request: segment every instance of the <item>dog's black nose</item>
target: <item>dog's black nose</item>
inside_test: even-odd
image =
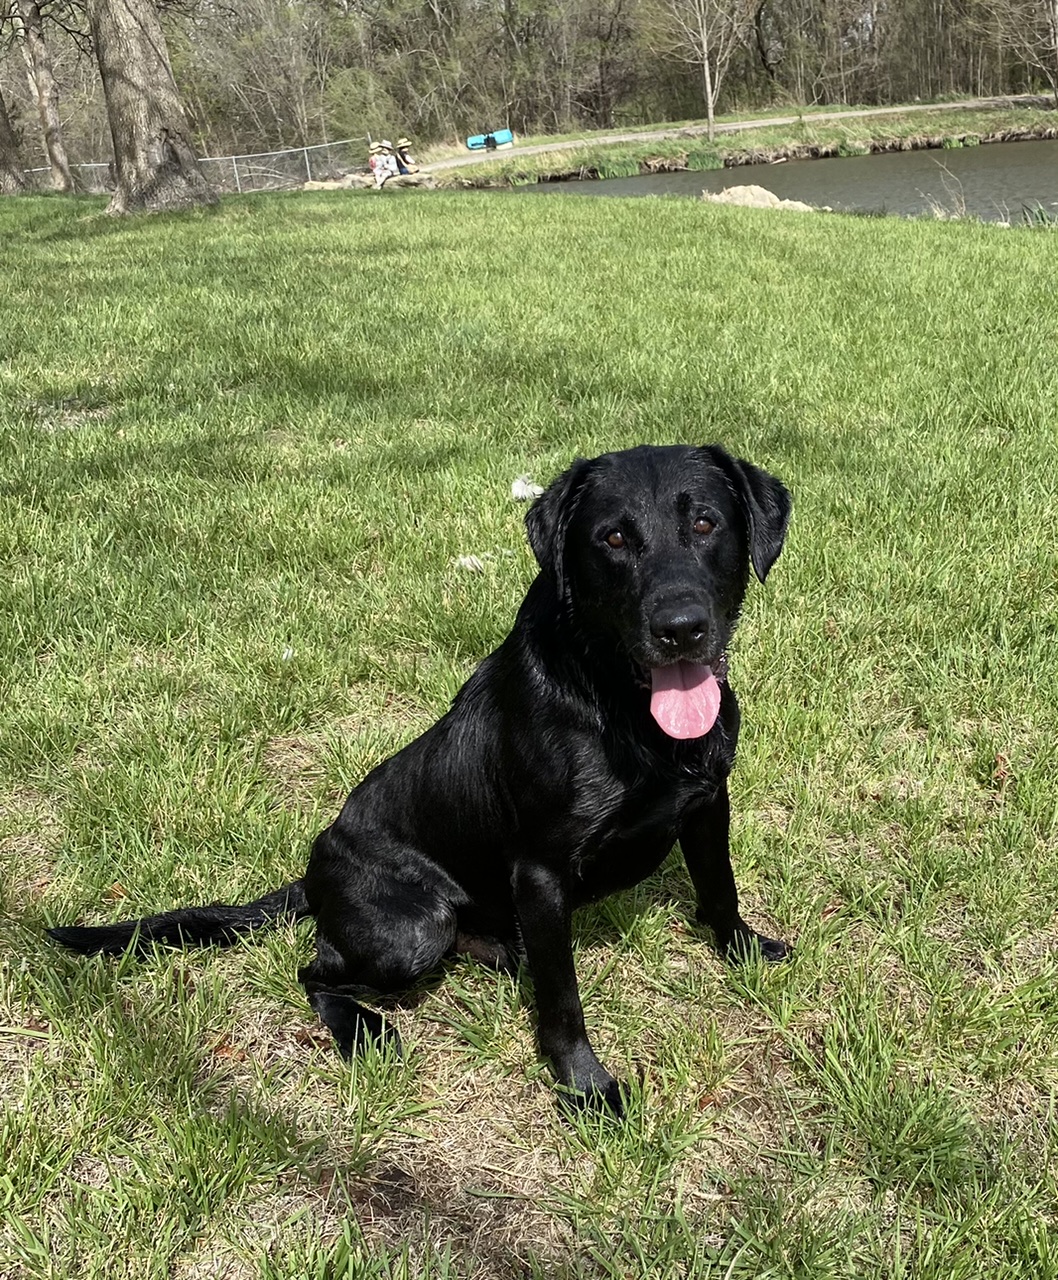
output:
[[[654,637],[668,648],[681,649],[693,646],[703,638],[708,628],[708,618],[704,609],[696,603],[683,601],[672,604],[662,604],[653,611],[650,620],[650,628]]]

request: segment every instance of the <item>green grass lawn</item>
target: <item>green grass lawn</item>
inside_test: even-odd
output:
[[[686,201],[527,201],[513,195],[327,194],[231,199],[214,213],[115,223],[92,200],[22,199],[2,202],[4,363],[0,364],[0,672],[0,1274],[9,1280],[593,1277],[962,1280],[1058,1278],[1058,923],[1058,554],[1058,320],[1054,234],[960,224],[774,215]],[[793,531],[767,586],[754,589],[730,664],[747,723],[733,784],[735,866],[749,921],[798,944],[788,967],[727,969],[690,922],[691,888],[676,857],[644,885],[577,917],[578,963],[589,1026],[601,1058],[632,1086],[626,1124],[560,1118],[518,983],[470,965],[456,968],[394,1011],[408,1055],[341,1063],[295,984],[310,933],[288,929],[238,948],[118,963],[69,957],[41,937],[44,926],[254,895],[300,874],[310,839],[365,770],[434,720],[476,662],[505,635],[533,569],[509,483],[526,472],[543,483],[576,456],[643,442],[715,441],[777,473],[795,492]]]

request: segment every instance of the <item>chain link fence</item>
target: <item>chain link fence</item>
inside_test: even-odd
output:
[[[286,150],[224,157],[202,157],[199,163],[202,173],[219,192],[229,193],[298,188],[308,181],[336,180],[350,171],[366,169],[368,138],[356,138]],[[99,194],[113,190],[115,184],[112,163],[84,163],[70,166],[77,192]],[[24,176],[35,189],[44,191],[50,188],[50,168],[24,170]]]

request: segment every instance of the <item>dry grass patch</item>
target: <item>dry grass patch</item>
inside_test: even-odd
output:
[[[434,718],[428,710],[409,696],[372,684],[359,684],[347,690],[342,702],[350,708],[345,714],[310,731],[274,737],[265,744],[261,759],[264,772],[284,804],[305,813],[336,815],[348,792],[377,760],[379,742],[401,743],[423,731]],[[356,743],[367,737],[368,753],[357,758]],[[362,772],[349,771],[346,763],[351,753]],[[337,780],[333,777],[337,765],[344,776]]]

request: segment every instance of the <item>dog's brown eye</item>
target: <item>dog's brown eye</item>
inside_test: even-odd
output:
[[[714,530],[715,524],[706,518],[700,517],[695,522],[693,526],[694,532],[702,536],[707,536]]]
[[[605,540],[608,545],[614,549],[620,549],[624,547],[625,543],[625,539],[623,533],[619,530],[615,530],[608,534]]]

